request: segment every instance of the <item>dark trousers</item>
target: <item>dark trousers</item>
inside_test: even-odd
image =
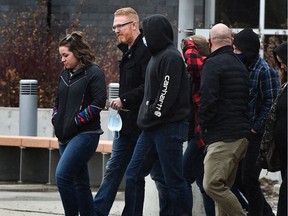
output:
[[[121,216],[143,216],[143,209],[145,186],[145,177],[149,174],[155,163],[159,160],[163,174],[165,185],[167,185],[169,197],[169,201],[171,204],[172,216],[189,215],[190,202],[186,199],[189,195],[187,185],[183,176],[183,142],[187,140],[188,130],[188,123],[184,122],[178,122],[165,125],[153,130],[143,131],[142,132],[136,144],[131,161],[128,166],[126,173],[125,200],[125,206]]]
[[[244,190],[245,197],[247,198],[249,205],[249,211],[248,216],[270,216],[274,215],[272,209],[266,200],[260,187],[259,176],[262,168],[258,165],[256,163],[259,153],[260,144],[262,136],[262,134],[257,134],[251,133],[251,137],[245,157],[242,162],[241,170],[242,172],[242,182]]]
[[[283,170],[281,170],[282,182],[280,187],[278,203],[277,210],[277,216],[287,216],[287,169]]]

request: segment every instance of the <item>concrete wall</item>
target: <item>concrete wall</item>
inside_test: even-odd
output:
[[[12,108],[0,107],[0,122],[2,122],[0,125],[0,134],[5,135],[19,135],[19,108]],[[53,137],[54,135],[53,128],[51,123],[51,119],[52,109],[40,109],[39,107],[37,115],[36,113],[37,119],[37,136],[49,137]],[[108,114],[109,113],[105,111],[101,112],[102,125],[103,129],[106,132],[102,135],[101,139],[110,139],[108,137],[110,133],[107,129],[107,121],[106,121]],[[26,123],[29,124],[29,122]]]

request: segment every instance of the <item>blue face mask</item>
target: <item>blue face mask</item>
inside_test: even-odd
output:
[[[244,63],[246,63],[247,59],[245,55],[242,53],[240,54],[236,54],[236,55],[239,59],[240,60]]]
[[[122,126],[122,120],[118,112],[114,110],[115,111],[110,112],[109,114],[108,125],[108,129],[113,132],[117,132],[117,137],[114,138],[119,138],[119,131],[121,130]]]

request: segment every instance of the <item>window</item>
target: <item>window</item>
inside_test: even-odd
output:
[[[266,0],[265,11],[265,28],[268,29],[287,29],[287,0],[277,0],[277,4],[275,0]]]
[[[216,9],[215,14],[215,23],[217,23],[221,22],[227,25],[232,28],[248,28],[246,27],[254,28],[258,28],[259,24],[259,0],[232,0],[234,1],[228,0],[216,0],[215,9]]]
[[[205,9],[204,0],[195,0],[194,3],[194,28],[204,28],[204,11]]]

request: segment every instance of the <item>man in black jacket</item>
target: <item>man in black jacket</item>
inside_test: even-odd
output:
[[[143,36],[139,29],[139,18],[137,12],[133,9],[129,7],[118,9],[114,14],[114,21],[112,29],[115,33],[118,39],[119,43],[118,47],[123,53],[122,59],[119,66],[120,72],[120,78],[119,82],[120,86],[119,91],[119,98],[113,99],[110,105],[112,109],[119,110],[122,121],[122,128],[119,135],[113,141],[112,153],[107,163],[105,175],[100,187],[94,199],[94,207],[97,216],[108,216],[110,210],[114,201],[120,184],[132,155],[136,142],[141,131],[137,125],[137,117],[140,105],[143,98],[144,90],[144,83],[146,67],[150,58],[150,53],[143,41]],[[128,111],[121,111],[123,110],[130,110]]]
[[[244,157],[248,144],[249,125],[248,120],[249,79],[247,70],[244,65],[233,53],[231,30],[225,24],[217,24],[210,30],[209,37],[209,41],[211,53],[204,62],[202,73],[200,92],[200,123],[202,130],[202,136],[205,143],[207,152],[204,161],[204,174],[203,185],[206,192],[217,203],[216,214],[220,216],[226,215],[233,216],[235,215],[240,216],[245,214],[237,198],[230,190],[235,180],[239,161]]]

